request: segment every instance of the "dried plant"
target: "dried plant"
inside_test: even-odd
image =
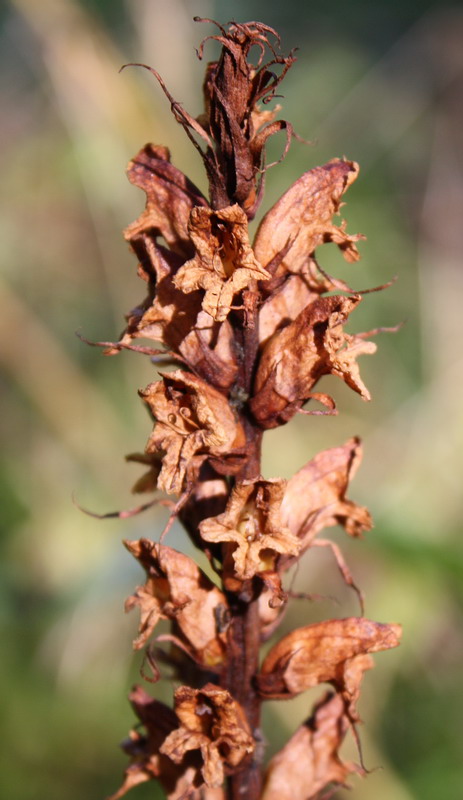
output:
[[[343,157],[304,173],[263,217],[251,246],[248,228],[262,197],[266,169],[265,146],[269,136],[285,130],[287,150],[294,131],[266,108],[295,57],[280,55],[278,33],[264,24],[253,22],[219,27],[220,58],[207,66],[204,86],[205,112],[196,120],[176,101],[153,69],[175,116],[202,157],[209,182],[209,200],[171,163],[168,148],[147,144],[129,164],[128,179],[146,193],[146,210],[124,233],[139,262],[138,271],[147,286],[147,298],[127,316],[127,327],[118,342],[104,343],[109,355],[128,347],[175,366],[139,393],[155,422],[144,453],[127,456],[148,468],[133,489],[137,492],[157,491],[172,496],[170,520],[158,542],[144,539],[124,543],[146,572],[146,580],[127,600],[126,609],[140,608],[140,625],[134,648],[144,648],[156,681],[161,676],[156,661],[169,664],[182,683],[175,692],[173,710],[135,686],[129,698],[139,721],[123,745],[131,760],[115,800],[139,783],[157,778],[169,799],[191,798],[209,800],[306,800],[330,796],[353,772],[364,774],[364,765],[342,761],[339,750],[349,729],[357,739],[357,706],[363,673],[373,666],[371,653],[398,646],[401,626],[364,619],[362,597],[336,544],[318,536],[324,528],[340,524],[349,536],[358,537],[372,525],[368,510],[347,498],[349,483],[362,457],[358,438],[318,454],[288,481],[261,477],[261,442],[264,431],[287,423],[297,412],[312,415],[337,413],[333,398],[315,389],[322,375],[336,375],[365,400],[371,397],[359,374],[357,356],[376,351],[367,333],[347,334],[343,328],[364,295],[322,271],[315,254],[323,243],[335,242],[348,262],[359,258],[356,242],[363,237],[333,223],[346,189],[356,179],[359,166]],[[297,629],[274,644],[260,664],[260,646],[273,635],[283,617],[290,593],[282,584],[286,572],[312,546],[330,546],[346,582],[358,593],[363,616],[329,620]],[[260,711],[266,699],[292,697],[324,682],[333,688],[319,699],[311,715],[264,770]],[[214,581],[205,575],[190,557],[164,545],[165,534],[178,517],[196,546],[208,556]],[[160,619],[171,621],[171,633],[154,637]],[[154,340],[159,348],[136,344],[137,339]]]

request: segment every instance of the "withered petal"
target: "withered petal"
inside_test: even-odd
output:
[[[367,509],[354,503],[346,498],[349,482],[354,476],[361,461],[362,451],[360,440],[354,437],[341,446],[329,449],[318,454],[294,475],[287,483],[281,506],[281,513],[284,524],[288,526],[291,532],[301,540],[301,552],[309,547],[319,532],[325,528],[341,524],[349,535],[356,537],[372,527],[371,517]]]
[[[180,722],[180,726],[170,733],[159,750],[177,763],[181,762],[186,752],[193,750],[200,750],[203,762],[202,773],[206,785],[212,788],[221,786],[224,779],[224,765],[231,769],[238,766],[246,756],[253,752],[255,745],[243,710],[237,701],[233,699],[229,692],[210,683],[198,690],[187,686],[180,686],[175,693],[175,711]]]
[[[155,779],[159,780],[165,791],[168,800],[181,800],[198,782],[197,768],[189,763],[178,765],[159,751],[165,738],[176,728],[177,720],[174,711],[161,702],[150,697],[141,686],[135,686],[129,696],[131,704],[144,729],[143,733],[138,726],[131,731],[127,740],[122,743],[122,749],[133,759],[125,772],[125,778],[121,787],[107,800],[118,800],[134,787],[144,782]]]

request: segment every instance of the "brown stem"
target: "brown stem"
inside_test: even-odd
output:
[[[258,664],[260,640],[259,629],[258,600],[254,598],[247,602],[242,601],[231,610],[233,615],[230,630],[230,646],[226,682],[228,690],[243,708],[252,732],[258,744],[260,737],[260,708],[261,702],[254,689],[253,680]],[[257,743],[256,750],[240,771],[229,777],[228,794],[229,800],[256,800],[260,796],[262,780],[261,776],[260,749]]]
[[[262,787],[260,735],[260,711],[261,701],[255,690],[253,681],[259,665],[260,625],[258,606],[258,595],[261,589],[257,581],[248,580],[244,583],[239,594],[230,593],[229,599],[232,616],[228,639],[229,645],[227,665],[222,679],[223,684],[244,709],[250,728],[257,742],[257,747],[251,758],[244,763],[242,769],[228,779],[228,800],[258,800]],[[242,359],[239,383],[246,395],[250,396],[258,350],[258,310],[259,294],[255,283],[244,294],[243,300],[246,311],[245,325],[238,331],[241,335]],[[249,457],[235,480],[252,480],[261,476],[261,455],[262,431],[256,424],[245,408],[242,414],[242,422],[246,435],[246,448]]]

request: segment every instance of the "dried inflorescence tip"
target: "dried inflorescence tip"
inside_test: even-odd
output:
[[[357,702],[364,673],[374,665],[370,654],[398,646],[401,626],[374,622],[363,616],[363,598],[337,544],[318,535],[325,529],[338,524],[353,538],[373,527],[369,511],[348,498],[349,486],[361,460],[361,444],[357,438],[317,454],[289,480],[261,476],[260,449],[264,431],[286,424],[295,414],[337,414],[334,398],[316,389],[321,376],[336,376],[367,401],[371,396],[360,375],[357,357],[376,351],[367,334],[348,334],[344,328],[365,293],[352,290],[346,282],[328,275],[317,263],[323,244],[336,243],[347,262],[357,261],[359,234],[348,233],[345,222],[335,223],[344,193],[358,175],[358,165],[344,158],[306,171],[262,218],[252,243],[247,223],[255,214],[263,189],[266,140],[283,129],[289,143],[293,129],[266,107],[295,58],[281,55],[277,32],[260,22],[232,23],[201,43],[198,56],[209,38],[221,44],[220,57],[205,68],[205,112],[195,120],[175,99],[153,69],[175,116],[202,155],[209,182],[208,200],[171,162],[168,148],[148,143],[128,165],[129,180],[146,193],[146,209],[124,234],[138,260],[138,272],[148,288],[145,300],[128,314],[126,328],[118,342],[104,343],[108,355],[130,348],[175,365],[139,392],[155,423],[144,453],[127,457],[148,469],[133,487],[136,492],[159,491],[180,499],[159,501],[171,507],[170,519],[159,544],[146,538],[124,543],[143,568],[147,578],[126,601],[126,609],[141,612],[135,649],[145,648],[156,681],[161,676],[158,664],[167,663],[181,682],[174,695],[174,711],[136,687],[129,696],[140,723],[122,746],[132,759],[116,800],[138,783],[157,778],[170,800],[244,800],[313,800],[345,783],[350,773],[364,774],[363,764],[345,763],[338,752],[349,729],[359,743]],[[292,592],[284,583],[287,570],[314,546],[330,547],[345,582],[358,593],[362,616],[307,624],[274,643],[261,664],[260,645],[276,632]],[[326,682],[334,690],[318,699],[312,714],[264,770],[260,710],[265,700],[291,697]],[[177,517],[209,566],[208,576],[190,557],[162,543],[165,534]],[[157,343],[158,349],[134,343],[138,338]],[[169,633],[158,633],[161,619],[170,623]]]

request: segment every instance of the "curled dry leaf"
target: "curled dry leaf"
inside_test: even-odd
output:
[[[195,208],[191,211],[189,226],[189,235],[195,247],[196,255],[179,269],[174,279],[175,286],[186,294],[202,288],[205,292],[201,307],[217,322],[223,322],[227,317],[236,294],[248,286],[254,280],[266,280],[269,276],[256,259],[249,242],[247,217],[238,204],[215,211],[202,207]]]
[[[342,697],[337,694],[327,693],[315,707],[313,714],[306,722],[302,724],[279,753],[270,760],[264,781],[264,787],[259,800],[311,800],[317,796],[319,792],[331,784],[343,785],[349,774],[360,771],[356,765],[343,762],[339,755],[339,750],[349,726]]]
[[[139,218],[124,231],[125,239],[132,243],[141,233],[151,232],[164,238],[169,248],[182,256],[189,257],[193,251],[188,232],[188,220],[192,207],[209,205],[197,187],[179,170],[170,163],[170,152],[166,147],[147,144],[129,163],[127,172],[130,182],[143,190],[146,194],[146,208]]]
[[[131,763],[126,770],[123,785],[107,800],[120,800],[129,790],[142,783],[157,778],[165,790],[168,800],[179,800],[189,794],[193,787],[198,785],[198,771],[191,761],[185,760],[182,765],[175,765],[170,758],[160,752],[160,748],[164,740],[177,727],[177,719],[174,711],[159,701],[152,698],[139,686],[135,686],[129,696],[132,707],[146,732],[141,732],[138,726],[131,731],[127,740],[122,743],[122,748],[131,758]]]
[[[254,241],[255,255],[266,268],[280,253],[285,251],[278,268],[278,272],[300,273],[317,247],[325,242],[334,242],[339,246],[347,261],[356,261],[359,257],[355,242],[365,237],[358,234],[352,235],[346,234],[344,222],[339,228],[332,223],[332,216],[339,211],[342,195],[358,175],[359,168],[356,163],[346,160],[334,159],[323,166],[314,168],[298,179],[267,213],[261,222]]]
[[[349,535],[355,537],[372,528],[371,517],[367,509],[347,499],[346,494],[350,481],[354,476],[361,461],[362,451],[360,440],[355,437],[340,446],[319,453],[292,477],[287,483],[281,506],[281,515],[283,522],[301,542],[301,552],[310,546],[316,536],[322,529],[341,524]],[[279,565],[289,566],[290,559],[280,560]]]
[[[264,660],[256,682],[263,697],[290,697],[324,682],[331,682],[345,699],[352,720],[356,719],[355,705],[361,674],[373,665],[367,654],[399,646],[401,627],[396,624],[377,623],[364,618],[350,618],[326,621],[297,629],[285,637],[272,648]]]
[[[223,661],[226,641],[226,636],[218,627],[217,620],[227,614],[227,602],[222,592],[208,579],[191,558],[169,547],[152,542],[146,538],[134,541],[124,541],[125,546],[144,568],[147,576],[147,582],[136,589],[135,593],[128,598],[125,607],[127,612],[138,606],[141,615],[138,636],[134,642],[134,649],[140,649],[145,645],[160,619],[174,619],[189,646],[194,658],[202,665],[212,668]]]
[[[244,445],[244,433],[224,395],[194,375],[178,370],[163,375],[163,380],[151,384],[140,393],[157,420],[146,449],[148,453],[161,451],[165,453],[158,481],[158,488],[168,493],[182,493],[185,480],[192,481],[202,462],[210,456],[220,463],[224,471],[233,471],[233,457]]]
[[[205,541],[215,543],[230,543],[226,549],[232,555],[235,575],[241,580],[251,579],[256,574],[274,569],[276,557],[282,554],[297,555],[300,548],[300,542],[281,521],[280,508],[286,482],[282,480],[267,481],[259,478],[258,480],[237,483],[232,491],[224,513],[205,520],[199,525],[201,536]]]
[[[360,301],[360,296],[348,297],[335,295],[318,299],[301,312],[295,320],[273,336],[264,348],[256,374],[253,398],[250,403],[253,415],[263,428],[272,428],[287,422],[311,396],[314,386],[322,375],[331,374],[340,377],[366,400],[370,399],[370,394],[361,380],[356,359],[360,354],[376,352],[376,344],[345,333],[343,326]]]
[[[220,787],[224,781],[225,771],[229,774],[249,755],[253,752],[255,744],[242,707],[232,697],[229,692],[209,683],[199,690],[184,686],[179,687],[175,693],[175,711],[181,726],[171,732],[159,750],[177,764],[181,764],[187,752],[199,750],[202,758],[202,775],[207,787]]]

